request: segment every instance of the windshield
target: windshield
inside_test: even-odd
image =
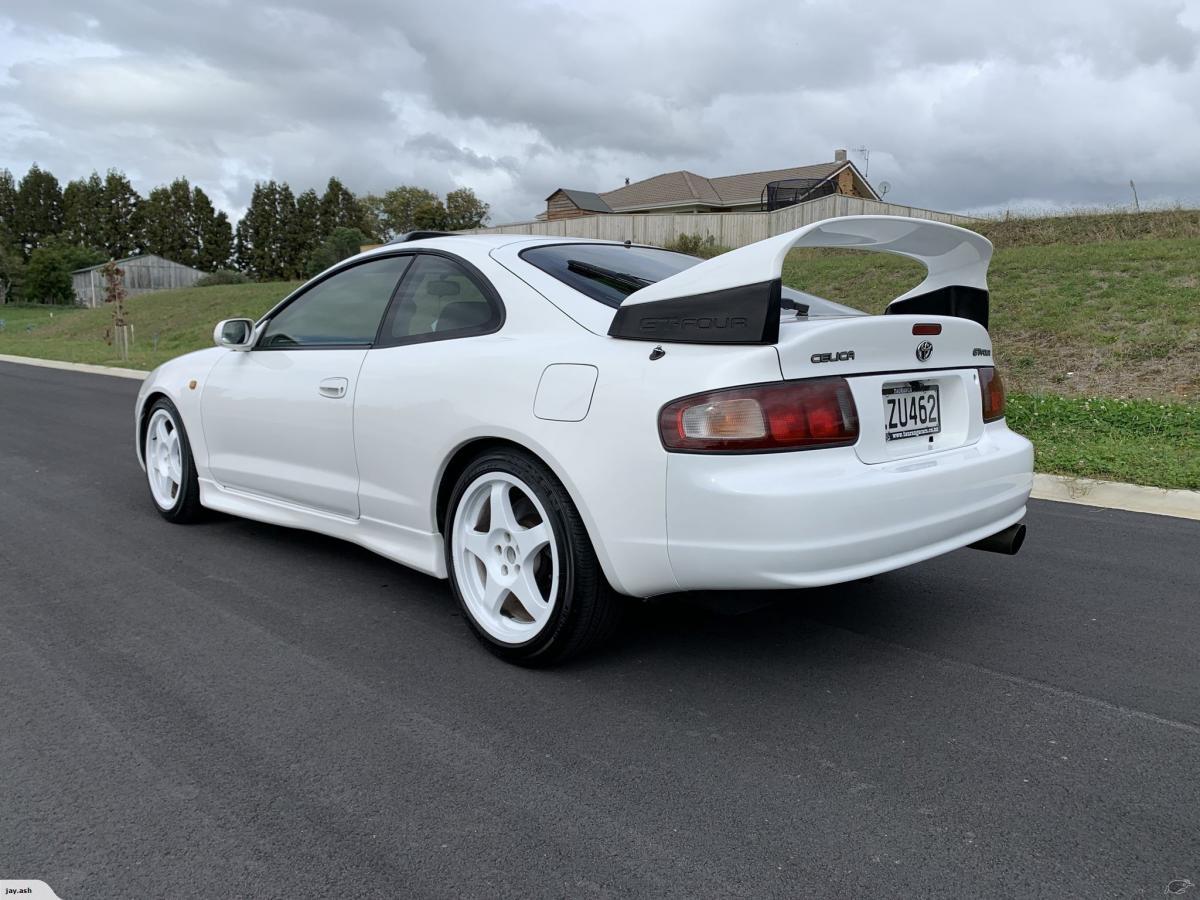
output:
[[[704,261],[697,257],[657,248],[611,244],[565,243],[528,248],[519,254],[522,259],[585,295],[615,309],[626,297],[643,287],[669,277]],[[784,321],[809,318],[867,315],[860,311],[808,293],[783,287],[781,317]]]

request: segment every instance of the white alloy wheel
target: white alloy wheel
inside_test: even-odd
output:
[[[183,449],[179,428],[168,410],[160,408],[154,411],[146,429],[145,450],[145,463],[151,493],[157,505],[164,511],[171,511],[178,503],[183,487],[183,468],[182,457]]]
[[[456,580],[467,610],[477,624],[495,640],[508,644],[522,644],[536,637],[548,623],[556,605],[561,571],[557,544],[550,519],[534,492],[519,478],[505,471],[491,471],[480,476],[463,491],[454,515],[451,533],[453,563]]]

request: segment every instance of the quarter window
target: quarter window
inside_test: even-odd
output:
[[[398,281],[410,264],[411,256],[396,256],[368,261],[342,271],[317,284],[283,309],[269,321],[259,344],[259,348],[278,349],[298,347],[370,346],[374,341],[386,308]]]
[[[385,343],[406,343],[489,333],[498,329],[502,321],[501,310],[462,265],[444,257],[424,254],[417,257],[403,280],[382,333]]]

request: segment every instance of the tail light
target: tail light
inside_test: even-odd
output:
[[[663,445],[668,451],[737,453],[824,448],[853,445],[860,434],[857,412],[849,386],[844,378],[835,377],[732,388],[678,399],[661,409],[659,424]]]
[[[998,370],[993,367],[984,367],[978,369],[980,387],[982,399],[983,422],[991,422],[1003,418],[1005,414],[1005,394],[1003,384]]]

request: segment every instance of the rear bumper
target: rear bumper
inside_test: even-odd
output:
[[[987,425],[976,444],[923,457],[870,465],[860,462],[852,448],[773,454],[731,456],[670,454],[667,480],[668,552],[675,578],[682,589],[760,589],[817,586],[844,582],[913,564],[970,544],[1022,519],[1032,485],[1033,445],[998,422]]]

